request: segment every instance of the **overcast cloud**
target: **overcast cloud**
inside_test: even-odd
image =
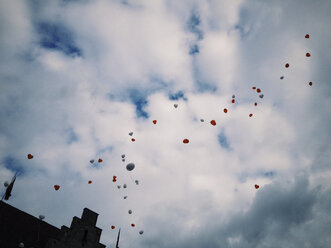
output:
[[[80,216],[85,206],[100,214],[97,226],[103,229],[101,242],[113,248],[118,228],[122,228],[120,247],[243,247],[247,248],[296,247],[330,247],[331,210],[331,131],[331,49],[330,45],[331,2],[326,0],[265,1],[203,0],[184,1],[114,0],[49,0],[13,1],[0,0],[0,179],[1,185],[19,171],[11,197],[8,203],[35,216],[44,214],[47,222],[58,227],[70,224],[73,216]],[[136,167],[131,173],[124,168],[129,161],[135,163]],[[103,158],[103,163],[91,165],[89,160]],[[29,161],[26,156],[29,152],[35,157]],[[253,86],[260,88],[261,93],[251,90]],[[129,186],[125,189],[116,187],[125,183]],[[57,191],[52,187],[56,184],[62,187]],[[121,154],[126,154],[126,161],[122,162]],[[117,183],[112,182],[113,175],[117,176]],[[210,124],[211,119],[216,121],[216,127]],[[185,138],[189,139],[189,144],[182,144]],[[236,103],[230,103],[234,94]]]

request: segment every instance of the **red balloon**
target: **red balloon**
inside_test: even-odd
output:
[[[91,179],[89,182],[88,180],[88,184],[91,184],[92,183]]]
[[[54,188],[56,191],[59,190],[60,186],[58,185],[54,185]]]
[[[235,99],[232,99],[232,103],[235,103]]]
[[[309,85],[312,86],[312,82],[309,82]]]
[[[254,105],[257,106],[257,102],[255,102]]]
[[[250,112],[249,117],[252,117],[254,115],[251,113]]]
[[[189,140],[188,139],[184,139],[183,142],[185,144],[189,143]]]
[[[132,227],[135,227],[135,224],[131,224]]]
[[[116,182],[116,178],[113,178],[113,182]]]
[[[153,120],[153,123],[156,124],[157,122],[157,120]]]
[[[310,37],[309,34],[306,34],[305,37],[307,39],[311,38]]]
[[[211,123],[211,125],[215,126],[216,125],[216,121],[214,120],[213,120],[209,123]]]
[[[33,157],[33,155],[29,154],[27,156],[28,159],[32,159]]]
[[[115,229],[115,225],[114,227],[112,224],[111,229]]]
[[[225,107],[224,109],[224,113],[227,113],[228,111]]]
[[[251,88],[254,90],[257,88],[255,86]]]
[[[136,140],[133,138],[130,140],[133,142]]]
[[[310,53],[306,53],[306,57],[310,57],[311,56]]]
[[[258,189],[259,187],[259,185],[255,184],[255,188]]]
[[[288,68],[289,66],[288,62],[287,64],[286,62],[285,67]]]
[[[257,89],[257,93],[260,93],[261,91],[258,87]]]
[[[100,157],[98,160],[99,163],[103,162],[103,161]]]

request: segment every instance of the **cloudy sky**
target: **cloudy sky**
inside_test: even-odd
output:
[[[11,197],[8,203],[35,216],[44,214],[47,222],[55,226],[70,225],[73,216],[80,216],[85,206],[100,214],[97,225],[104,230],[100,241],[109,247],[114,247],[117,230],[122,227],[121,247],[159,247],[163,248],[208,247],[258,248],[269,247],[330,247],[331,210],[331,101],[331,49],[330,44],[331,2],[327,0],[262,1],[226,0],[121,0],[0,0],[0,170],[1,194],[5,191],[3,183],[19,171]],[[135,163],[135,170],[128,172],[125,166],[131,162]],[[89,160],[102,158],[103,162],[91,164]],[[61,186],[58,191],[53,190],[56,184]],[[126,189],[116,187],[127,183]],[[261,88],[261,94],[251,88]],[[26,159],[30,152],[34,159]],[[189,140],[188,144],[182,143],[185,138]],[[111,180],[117,175],[117,183]],[[122,153],[126,156],[122,163]]]

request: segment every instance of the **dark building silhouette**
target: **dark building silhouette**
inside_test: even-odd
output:
[[[63,226],[59,229],[45,222],[10,205],[0,200],[0,248],[18,248],[20,243],[24,243],[24,247],[43,248],[103,248],[107,247],[99,242],[102,230],[96,226],[98,214],[84,207],[82,218],[75,217],[74,216],[70,227]]]

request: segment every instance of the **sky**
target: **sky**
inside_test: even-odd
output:
[[[109,247],[115,247],[117,231],[121,228],[120,247],[154,248],[217,247],[239,248],[306,247],[330,247],[331,171],[331,75],[330,18],[331,2],[327,0],[262,1],[258,0],[167,0],[29,0],[0,0],[0,194],[5,192],[4,182],[9,180],[19,172],[8,203],[35,216],[46,215],[45,221],[59,228],[63,225],[70,226],[73,215],[80,217],[84,207],[99,213],[97,226],[103,229],[100,242]],[[125,170],[127,163],[135,163],[134,171]],[[34,159],[27,159],[27,154],[32,154]],[[251,87],[260,88],[260,94]],[[60,189],[56,191],[53,185],[59,185]],[[120,157],[125,153],[125,161]]]

